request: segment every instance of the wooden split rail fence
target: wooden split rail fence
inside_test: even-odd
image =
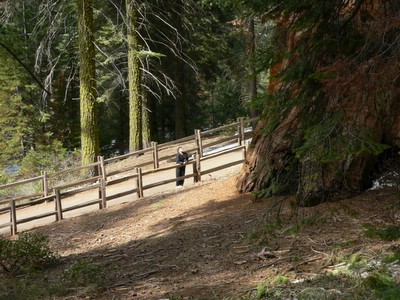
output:
[[[244,162],[246,155],[246,140],[252,137],[252,130],[246,131],[245,128],[251,128],[258,118],[249,119],[239,118],[237,122],[206,131],[196,130],[194,135],[162,144],[152,142],[151,147],[141,150],[107,159],[100,156],[94,163],[49,174],[43,170],[40,176],[0,186],[0,192],[3,192],[3,198],[0,202],[0,215],[9,214],[9,221],[0,224],[0,228],[10,227],[11,235],[17,235],[17,225],[52,216],[58,221],[62,220],[66,212],[93,205],[98,205],[100,209],[106,208],[108,201],[132,194],[136,194],[138,198],[144,197],[144,190],[174,182],[178,179],[184,179],[193,177],[194,182],[201,181],[202,175],[225,169]],[[192,165],[193,172],[180,178],[173,177],[156,182],[146,184],[144,178],[151,174],[176,169],[177,165],[175,162],[176,148],[184,144],[184,150],[193,156],[186,165]],[[222,156],[237,151],[242,151],[243,155],[239,160],[228,162],[210,169],[201,169],[202,162],[213,158]],[[26,217],[17,218],[19,210],[34,205],[40,204],[46,202],[54,202],[54,210],[44,212]],[[69,197],[90,190],[98,190],[97,197],[77,204],[63,207],[64,202]],[[107,195],[106,188],[129,180],[135,181],[131,189],[112,195]],[[41,191],[16,197],[4,198],[5,192],[8,190],[15,194],[15,190],[30,187]],[[230,143],[230,147],[212,154],[207,154],[207,149]],[[160,167],[161,162],[166,162],[164,167]],[[53,181],[60,184],[50,183]]]

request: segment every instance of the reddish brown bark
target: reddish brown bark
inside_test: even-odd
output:
[[[324,112],[320,116],[328,117],[334,113],[340,113],[342,117],[338,125],[338,137],[344,140],[357,139],[366,143],[370,140],[377,144],[382,143],[395,147],[400,147],[400,84],[398,72],[398,66],[400,62],[400,48],[396,43],[387,47],[388,42],[397,38],[392,35],[400,28],[400,16],[385,6],[387,2],[375,0],[376,1],[365,1],[359,6],[347,7],[349,11],[341,12],[364,36],[364,43],[353,53],[346,55],[338,53],[334,56],[324,58],[315,71],[333,75],[320,81],[321,87],[319,92],[323,94],[325,101],[317,103]],[[270,120],[262,120],[258,125],[243,168],[236,186],[240,192],[261,191],[269,188],[288,165],[288,161],[294,159],[294,148],[303,142],[305,126],[302,119],[311,112],[310,105],[292,107],[287,115],[282,117],[274,130],[267,134],[264,129]],[[297,159],[297,173],[292,176],[298,176],[296,191],[301,204],[308,205],[315,204],[332,197],[339,197],[364,190],[371,182],[371,174],[378,161],[372,150],[348,154],[333,161],[325,162],[313,159],[313,152],[327,145],[317,145],[309,154]],[[302,33],[291,31],[285,37],[287,50],[295,49],[302,41]],[[292,61],[284,60],[272,68],[271,73],[277,74],[297,58],[293,56]],[[268,89],[273,94],[283,87],[283,82],[273,80]],[[381,47],[376,47],[378,43],[386,44],[385,53]],[[299,91],[292,89],[293,97]],[[365,21],[365,14],[372,21]],[[283,25],[288,26],[289,20]],[[372,48],[377,53],[371,53]],[[265,114],[271,108],[266,108]],[[347,146],[342,144],[343,150]],[[310,97],[310,103],[314,100]]]

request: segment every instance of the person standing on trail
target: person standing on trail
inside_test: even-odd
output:
[[[182,147],[178,147],[176,157],[176,163],[180,165],[180,166],[176,168],[176,178],[178,178],[184,176],[185,176],[186,163],[188,162],[188,158],[189,158],[187,153],[183,151]],[[182,188],[184,183],[184,179],[178,179],[176,182],[176,187],[178,188]]]

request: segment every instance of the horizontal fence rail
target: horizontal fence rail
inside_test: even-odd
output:
[[[193,182],[201,181],[201,176],[244,163],[246,155],[246,141],[252,137],[252,126],[259,118],[246,119],[239,117],[238,122],[205,131],[196,130],[193,135],[173,141],[161,144],[153,142],[149,148],[110,158],[98,157],[97,162],[52,173],[42,171],[40,176],[0,186],[0,191],[5,198],[0,200],[0,215],[9,214],[9,221],[0,223],[0,229],[9,227],[11,235],[17,235],[17,225],[45,218],[52,218],[56,221],[62,220],[67,212],[95,205],[102,209],[107,208],[107,202],[126,196],[136,194],[136,198],[142,198],[146,190],[174,182],[181,179],[193,178]],[[184,145],[184,151],[190,154],[190,159],[186,164],[189,173],[176,179],[174,170],[180,166],[175,163],[176,147]],[[50,202],[54,204],[53,207],[34,215],[20,216],[22,212],[31,206]],[[96,194],[92,199],[73,204],[67,202],[69,197],[95,190]],[[128,190],[107,195],[108,188],[123,183],[130,185]],[[218,157],[223,163],[212,168],[202,169],[204,162]],[[242,151],[241,158],[235,161],[225,162],[223,156],[237,151]],[[148,181],[149,176],[169,171],[167,178],[153,182]],[[36,191],[16,196],[15,189]],[[12,197],[4,196],[9,189],[14,192]],[[251,128],[246,131],[247,125]]]

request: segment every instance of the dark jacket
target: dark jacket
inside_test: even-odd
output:
[[[178,152],[176,155],[176,163],[181,164],[183,164],[188,161],[189,156],[188,155],[186,152],[182,152],[182,154]]]

